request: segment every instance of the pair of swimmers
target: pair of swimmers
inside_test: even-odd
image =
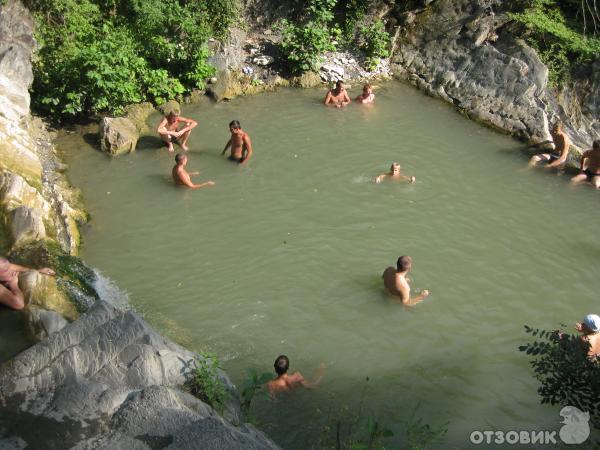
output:
[[[334,106],[337,108],[341,108],[351,103],[351,101],[345,88],[341,80],[338,80],[334,88],[329,90],[325,98],[324,103],[327,106]],[[371,85],[367,84],[364,85],[362,94],[357,97],[355,101],[362,104],[369,104],[374,102],[375,96]]]
[[[545,163],[545,168],[559,168],[563,166],[567,160],[571,142],[569,137],[563,130],[562,123],[558,121],[553,124],[551,131],[551,135],[554,146],[554,151],[547,153],[537,154],[532,157],[529,163],[530,168],[541,162]],[[571,183],[576,184],[584,182],[590,182],[596,189],[600,189],[600,140],[595,140],[591,149],[583,153],[580,163],[580,173],[571,178]]]
[[[229,159],[240,164],[246,164],[253,154],[251,138],[241,127],[239,121],[234,120],[229,123],[229,128],[231,135],[230,139],[228,140],[222,153],[223,156],[229,148],[230,154]],[[191,176],[198,175],[200,172],[187,172],[186,167],[188,160],[187,155],[180,153],[175,156],[176,165],[172,168],[172,175],[176,184],[188,187],[194,189],[213,186],[215,185],[214,181],[209,181],[198,184],[192,183]],[[186,123],[192,119],[181,118],[182,122]],[[192,129],[188,130],[185,142],[187,142],[187,138]],[[182,148],[187,149],[182,142]],[[159,125],[159,133],[162,127]],[[166,117],[163,122],[168,119]]]

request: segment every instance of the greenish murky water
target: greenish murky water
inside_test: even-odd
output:
[[[406,444],[404,429],[413,411],[427,423],[449,428],[438,448],[465,448],[472,430],[559,430],[559,408],[540,405],[527,359],[516,348],[526,340],[523,324],[549,328],[574,322],[597,306],[600,274],[599,194],[588,188],[568,189],[566,176],[524,170],[528,157],[518,142],[469,121],[445,105],[406,86],[391,82],[379,88],[375,107],[352,106],[342,111],[320,106],[324,90],[285,91],[214,105],[209,103],[185,109],[184,114],[200,121],[191,138],[188,170],[201,170],[198,180],[215,179],[216,187],[192,192],[172,185],[170,177],[173,158],[155,137],[143,138],[136,154],[111,159],[90,147],[79,135],[66,135],[60,140],[70,166],[70,178],[82,191],[93,220],[84,233],[83,257],[129,293],[131,303],[161,329],[189,346],[218,353],[235,382],[240,383],[246,367],[269,372],[277,354],[288,354],[293,368],[310,377],[321,362],[328,366],[320,389],[291,394],[273,402],[259,397],[252,411],[263,429],[285,448],[302,449],[320,446],[328,415],[347,424],[346,407],[364,417],[372,416],[395,433],[387,448]],[[380,273],[403,253],[414,257],[413,287],[431,290],[432,296],[411,310],[391,303],[381,287]],[[253,139],[256,154],[247,167],[239,167],[219,156],[228,136],[228,122],[237,118]],[[399,161],[406,173],[417,176],[416,185],[373,184],[373,176],[387,169],[392,161]]]

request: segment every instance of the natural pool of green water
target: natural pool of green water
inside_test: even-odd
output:
[[[112,159],[92,148],[79,134],[64,135],[59,142],[70,166],[69,177],[82,191],[93,221],[84,230],[83,258],[128,292],[132,304],[162,330],[197,350],[209,350],[219,355],[232,379],[239,384],[247,367],[270,372],[276,355],[288,354],[293,368],[310,377],[321,362],[328,367],[320,389],[295,393],[274,402],[258,397],[252,411],[262,428],[286,449],[319,448],[328,413],[345,418],[344,407],[356,412],[366,387],[361,416],[372,416],[395,432],[387,447],[405,445],[404,424],[418,404],[417,416],[435,427],[446,425],[448,429],[438,448],[467,448],[472,430],[559,430],[559,407],[541,406],[527,358],[516,349],[527,340],[523,324],[551,328],[576,321],[595,308],[600,282],[599,194],[588,188],[568,189],[566,177],[538,170],[524,172],[528,156],[519,142],[465,119],[451,108],[404,85],[392,82],[381,85],[374,107],[351,106],[341,111],[322,107],[323,90],[289,90],[212,105],[208,103],[184,108],[183,114],[199,121],[190,141],[189,170],[201,170],[200,180],[213,179],[217,186],[193,192],[173,186],[170,175],[174,157],[153,137],[141,139],[137,153]],[[382,288],[380,274],[403,253],[414,257],[413,287],[431,290],[431,296],[412,310],[391,303]],[[231,119],[238,119],[253,139],[255,155],[247,167],[236,166],[220,156]],[[372,183],[373,176],[388,169],[391,161],[399,161],[406,173],[417,176],[417,184]],[[155,127],[160,118],[154,115],[150,121]]]

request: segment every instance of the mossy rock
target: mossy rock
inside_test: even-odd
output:
[[[85,312],[99,297],[93,286],[96,279],[94,271],[85,265],[82,260],[65,252],[58,243],[51,241],[41,241],[21,246],[13,249],[8,257],[14,263],[34,268],[51,267],[56,273],[56,285],[59,290],[68,297],[69,301],[78,312]]]
[[[154,110],[153,104],[146,102],[142,103],[130,105],[125,108],[126,117],[133,123],[140,134],[145,133],[148,131],[147,119]]]
[[[179,103],[177,101],[173,100],[169,100],[169,101],[162,104],[157,107],[157,108],[161,114],[165,116],[172,112],[179,114],[181,113],[181,107]]]

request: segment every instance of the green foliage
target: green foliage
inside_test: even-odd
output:
[[[205,353],[201,353],[200,358],[193,360],[193,368],[190,374],[190,377],[187,382],[187,386],[192,394],[199,398],[210,405],[220,413],[222,413],[229,394],[219,376],[220,362],[216,355]]]
[[[306,9],[306,16],[298,23],[292,23],[286,20],[281,23],[282,38],[281,47],[283,55],[287,60],[293,73],[300,73],[317,70],[322,60],[322,54],[327,51],[336,51],[336,39],[340,37],[341,31],[337,25],[331,25],[334,18],[333,9],[338,0],[309,0]]]
[[[571,2],[564,0],[528,0],[526,9],[522,12],[511,14],[511,18],[523,25],[528,30],[527,37],[528,43],[537,50],[544,63],[550,68],[550,84],[557,85],[568,80],[573,69],[580,65],[589,63],[600,54],[600,39],[596,37],[585,36],[582,24],[569,15],[573,8]]]
[[[369,71],[370,70],[374,70],[379,63],[381,58],[385,58],[389,56],[389,48],[391,39],[389,33],[385,30],[385,25],[382,20],[375,20],[369,25],[361,26],[359,31],[360,47],[365,54]]]
[[[523,352],[532,357],[531,364],[537,380],[541,383],[538,392],[542,398],[541,403],[546,404],[569,406],[575,406],[582,410],[590,413],[591,422],[596,428],[600,428],[600,360],[591,360],[586,356],[590,345],[582,341],[578,336],[565,334],[559,331],[549,331],[537,329],[525,326],[526,333],[538,339],[519,347],[519,351]]]
[[[423,422],[422,418],[417,416],[417,412],[420,406],[421,405],[417,404],[409,420],[404,423],[408,448],[415,450],[425,450],[440,440],[447,432],[447,423],[443,426],[437,428]]]
[[[358,23],[363,19],[367,12],[371,2],[370,0],[346,0],[343,5],[337,5],[342,6],[345,14],[342,30],[342,36],[344,43],[350,44],[354,43],[356,31],[358,27]]]
[[[252,402],[257,392],[262,390],[265,384],[274,378],[271,373],[264,373],[260,375],[252,368],[248,368],[246,371],[246,376],[242,384],[242,389],[241,393],[242,399],[241,406],[241,410],[246,420],[251,420],[251,408]]]
[[[237,0],[218,0],[198,2],[178,0],[27,0],[27,5],[33,13],[37,23],[36,37],[41,46],[34,64],[34,83],[32,89],[32,100],[34,108],[59,118],[102,112],[120,113],[126,104],[147,100],[160,103],[179,96],[195,88],[203,88],[206,79],[214,74],[215,69],[208,64],[209,51],[206,43],[211,36],[222,38],[226,36],[228,29],[238,18]]]

